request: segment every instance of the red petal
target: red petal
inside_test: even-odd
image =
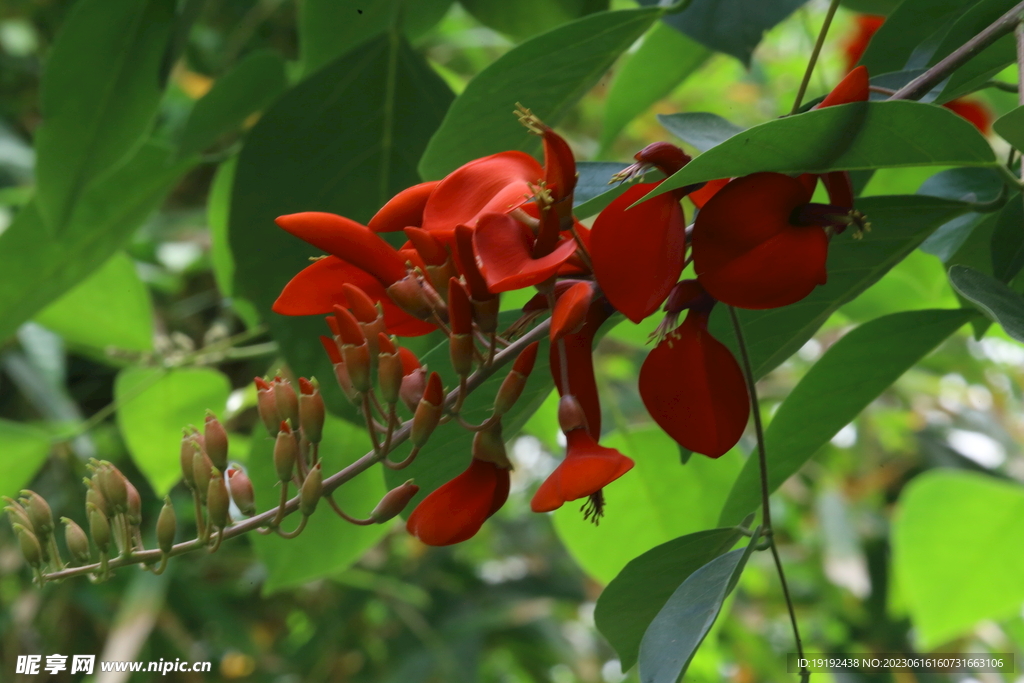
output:
[[[983,134],[987,135],[990,131],[992,116],[990,112],[984,105],[979,102],[967,99],[961,98],[946,103],[943,106],[970,122]]]
[[[403,376],[411,373],[415,370],[421,367],[420,363],[414,352],[405,347],[399,347],[398,350],[403,370]]]
[[[285,230],[305,241],[352,264],[373,275],[386,286],[406,277],[405,261],[394,248],[366,227],[345,217],[323,212],[305,212],[278,217],[275,222]]]
[[[433,266],[439,266],[444,264],[448,258],[448,253],[440,242],[428,232],[419,228],[413,227],[406,227],[405,232],[409,240],[413,245],[425,264]]]
[[[852,184],[848,171],[834,171],[822,175],[821,179],[828,193],[829,199],[829,203],[836,206],[852,208],[854,204],[854,200]]]
[[[472,298],[477,301],[493,300],[494,296],[490,291],[484,278],[480,272],[473,246],[473,229],[463,225],[458,225],[455,231],[455,238],[456,246],[455,253],[457,266],[465,278]]]
[[[472,237],[477,263],[489,291],[495,293],[519,289],[541,283],[553,276],[559,268],[576,250],[575,242],[571,240],[564,241],[547,255],[536,259],[532,257],[532,244],[523,225],[507,214],[490,213],[481,216]]]
[[[596,279],[611,304],[634,322],[639,322],[658,309],[679,277],[683,267],[685,248],[685,219],[677,199],[670,193],[660,195],[633,208],[628,207],[653,189],[658,183],[641,183],[631,187],[601,212],[594,223],[590,238],[590,250]]]
[[[819,109],[831,106],[869,100],[869,78],[867,68],[862,65],[851,70],[843,79],[815,108]]]
[[[424,210],[422,228],[431,231],[437,231],[442,242],[450,243],[457,224],[463,224],[474,227],[479,216],[485,213],[504,212],[525,202],[525,197],[532,194],[527,184],[537,184],[544,176],[543,169],[531,155],[516,151],[508,151],[477,159],[466,164],[451,173],[437,185]]]
[[[407,531],[428,545],[441,546],[462,542],[475,535],[482,525],[507,499],[509,484],[509,472],[489,462],[473,459],[467,470],[431,493],[422,500],[409,517],[407,523]]]
[[[551,128],[545,128],[543,135],[544,159],[544,176],[546,184],[556,202],[569,197],[573,192],[577,182],[577,176],[574,156],[567,142]]]
[[[423,213],[428,199],[439,181],[431,181],[412,186],[398,193],[382,207],[368,223],[369,229],[375,232],[387,232],[398,231],[410,226],[420,226],[423,220]]]
[[[551,475],[540,486],[531,501],[531,509],[535,512],[547,512],[559,508],[563,503],[589,496],[611,483],[634,467],[634,461],[616,450],[598,445],[586,430],[578,429],[567,433],[567,453],[565,458]]]
[[[550,344],[549,361],[553,379],[561,395],[568,393],[575,395],[582,407],[587,418],[588,432],[592,435],[599,435],[601,428],[601,409],[593,365],[592,350],[594,338],[599,328],[610,317],[611,311],[601,297],[592,301],[584,325],[579,331],[565,335],[560,342],[565,345],[569,383],[569,387],[563,386],[559,348],[559,344]]]
[[[652,350],[642,366],[639,378],[640,395],[653,419],[679,444],[695,452],[714,457],[720,457],[737,443],[747,423],[750,408],[744,377],[732,353],[708,333],[704,316],[691,313],[673,335],[665,339]]]
[[[699,190],[689,193],[688,197],[698,209],[702,208],[717,192],[730,182],[731,178],[724,178],[709,181]]]
[[[465,288],[456,278],[452,277],[449,281],[448,300],[450,325],[453,334],[472,334],[473,314],[472,306]]]
[[[590,305],[593,292],[593,288],[589,282],[578,282],[557,299],[552,317],[550,331],[551,341],[556,341],[571,332],[577,331],[584,322]]]
[[[852,70],[865,51],[871,38],[884,22],[885,17],[876,15],[858,15],[856,19],[856,26],[855,33],[845,41],[843,48],[846,57],[847,71]]]

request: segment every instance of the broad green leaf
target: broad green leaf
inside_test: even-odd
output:
[[[417,0],[413,2],[400,2],[396,0],[305,0],[300,4],[299,29],[303,74],[307,76],[368,40],[388,30],[392,23],[395,13],[399,12],[402,33],[411,40],[420,36],[441,20],[453,0]]]
[[[903,0],[872,38],[860,62],[872,74],[882,74],[926,66],[928,61],[948,27],[974,0]],[[931,38],[931,44],[921,45]]]
[[[943,102],[953,99],[972,90],[1016,60],[1016,47],[1013,35],[1006,35],[974,56],[952,74],[936,101]],[[986,28],[1016,4],[1013,0],[979,0],[960,13],[932,55],[928,65],[935,64]]]
[[[807,0],[693,0],[685,11],[665,16],[664,22],[710,48],[734,56],[749,67],[752,54],[766,31],[782,21]],[[639,0],[644,5],[656,5],[658,0]]]
[[[724,118],[715,114],[706,112],[685,112],[675,114],[659,115],[658,120],[666,130],[701,152],[705,152],[734,136],[742,133],[745,129],[732,123]]]
[[[996,227],[999,222],[999,212],[980,216],[967,238],[959,248],[945,263],[947,269],[954,266],[962,266],[967,267],[989,276],[993,274],[993,241]],[[978,316],[971,322],[976,338],[980,339],[991,323],[988,319]],[[957,296],[961,303],[961,307],[967,308],[971,306],[970,300],[957,291]],[[972,213],[963,218],[977,215]]]
[[[529,108],[548,125],[557,125],[569,110],[605,73],[618,56],[646,31],[660,14],[662,10],[639,8],[593,14],[528,40],[508,52],[475,77],[449,109],[440,128],[432,138],[418,166],[423,179],[437,179],[475,158],[510,149],[536,150],[540,144],[538,136],[531,134],[512,115],[517,101]]]
[[[373,39],[316,72],[273,104],[249,133],[237,163],[231,200],[229,239],[235,260],[235,293],[251,301],[279,344],[294,373],[326,379],[334,375],[318,339],[326,330],[322,316],[288,317],[273,313],[270,308],[287,282],[318,253],[315,248],[279,229],[273,220],[280,215],[306,211],[328,211],[365,223],[396,193],[420,181],[414,167],[429,137],[437,127],[452,97],[446,85],[399,36],[385,35]],[[332,381],[321,382],[331,410],[353,412]]]
[[[68,226],[59,240],[46,231],[36,202],[32,202],[20,211],[11,225],[0,237],[0,339],[5,339],[23,323],[108,261],[159,204],[181,174],[191,165],[191,160],[170,165],[170,151],[165,147],[151,143],[141,148],[132,160],[95,181],[76,204]]]
[[[605,155],[617,136],[630,121],[666,96],[704,63],[711,54],[710,50],[663,23],[658,22],[645,36],[639,48],[625,59],[618,69],[607,95],[601,135],[599,157]]]
[[[851,301],[841,307],[840,312],[853,322],[862,323],[881,316],[902,311],[941,307],[954,308],[960,306],[957,298],[948,281],[945,268],[939,259],[918,249],[912,252],[878,281]]]
[[[597,214],[628,188],[633,182],[619,183],[610,181],[613,175],[626,168],[627,164],[615,162],[577,162],[578,181],[574,194],[574,214],[579,220]],[[656,170],[651,170],[635,182],[652,182],[661,179],[665,176]]]
[[[989,166],[997,162],[986,140],[970,123],[943,107],[907,101],[887,101],[839,105],[767,122],[740,133],[697,157],[653,191],[648,198],[672,189],[707,180],[745,175],[760,171],[795,173],[938,165]]]
[[[718,616],[726,598],[736,584],[759,537],[756,533],[745,548],[735,550],[715,558],[689,575],[673,593],[647,629],[641,642],[638,661],[640,680],[644,683],[675,683],[683,673]]]
[[[857,201],[857,206],[868,216],[874,228],[861,240],[855,240],[848,234],[839,235],[830,245],[827,265],[828,283],[818,287],[800,302],[782,308],[758,311],[738,310],[755,375],[760,379],[798,350],[839,307],[858,296],[910,253],[938,226],[967,211],[968,204],[923,196],[885,196],[865,198]],[[736,351],[735,338],[727,310],[720,306],[712,314],[710,329],[715,337]]]
[[[260,323],[259,315],[251,302],[236,294],[234,281],[235,271],[234,255],[231,251],[229,235],[229,225],[231,197],[238,157],[234,155],[219,165],[212,181],[207,200],[207,223],[210,231],[211,245],[210,251],[214,277],[220,294],[229,299],[234,310],[250,329],[256,326]]]
[[[1005,284],[990,276],[968,267],[955,264],[949,271],[950,281],[954,288],[991,320],[1000,324],[1009,336],[1024,343],[1024,298]]]
[[[118,405],[117,422],[133,460],[159,497],[164,496],[181,477],[179,452],[183,429],[189,425],[202,426],[206,409],[222,416],[231,387],[227,377],[215,370],[207,368],[166,369],[147,367],[130,367],[119,372],[115,380],[114,398]]]
[[[387,533],[388,525],[355,526],[341,519],[331,510],[327,501],[322,499],[315,514],[309,517],[306,529],[295,539],[285,539],[275,535],[251,534],[254,547],[267,570],[267,578],[262,589],[264,595],[342,572],[350,567],[368,549]],[[325,479],[365,454],[371,447],[365,429],[328,415],[319,451]],[[256,493],[257,510],[262,512],[278,505],[280,490],[273,464],[273,440],[258,426],[259,436],[254,437],[248,471]],[[377,472],[367,471],[342,485],[333,493],[333,498],[342,510],[355,517],[366,518],[387,491]],[[281,526],[288,532],[297,525],[300,515],[294,513]],[[293,485],[288,493],[293,497],[297,492]]]
[[[723,503],[728,489],[742,466],[742,456],[735,450],[715,460],[701,456],[693,457],[681,466],[678,445],[657,426],[648,426],[629,432],[614,432],[600,439],[603,446],[617,448],[636,462],[633,469],[605,488],[606,513],[598,527],[585,520],[579,510],[581,501],[566,504],[552,515],[555,529],[569,552],[586,572],[602,583],[610,582],[633,558],[673,538],[714,527],[718,511]]]
[[[20,490],[28,486],[48,456],[51,444],[50,436],[44,431],[22,423],[5,420],[0,420],[0,441],[3,445],[3,453],[0,457],[0,497],[4,496],[16,498]]]
[[[696,532],[668,541],[631,560],[607,586],[597,601],[594,617],[597,628],[618,653],[623,671],[636,664],[642,638],[648,627],[677,588],[694,572],[731,549],[741,536],[734,528],[721,528]]]
[[[1021,193],[1017,192],[1011,195],[1002,209],[998,212],[991,239],[992,275],[1002,282],[1010,282],[1024,266],[1024,204]]]
[[[153,349],[153,309],[148,290],[138,275],[133,260],[122,252],[118,252],[90,276],[35,316],[35,321],[61,335],[67,343],[82,345],[102,350],[109,346],[134,351],[147,351]]]
[[[207,94],[196,102],[184,126],[179,143],[179,156],[185,156],[201,151],[218,140],[221,136],[238,128],[248,116],[264,109],[287,87],[284,61],[277,53],[265,50],[250,53],[229,72],[217,80]]]
[[[505,0],[460,0],[460,4],[482,24],[520,40],[554,28],[585,15],[608,9],[609,0],[516,0],[512,2]]]
[[[1003,180],[998,171],[992,168],[968,168],[951,169],[937,173],[924,182],[917,191],[917,194],[940,197],[957,201],[987,203],[994,202],[1004,190]],[[982,218],[982,214],[972,212],[958,217],[940,227],[922,244],[921,249],[940,258],[944,263],[948,263],[969,238]]]
[[[980,620],[1007,618],[1019,613],[1024,599],[1024,547],[1019,543],[1020,521],[1024,516],[1024,489],[1019,484],[965,471],[932,470],[914,479],[901,494],[892,532],[893,569],[912,619],[918,643],[922,650],[930,650],[958,636],[967,635]]]
[[[1024,148],[1024,106],[1016,108],[1005,114],[996,120],[993,125],[993,129],[1016,149],[1020,149]]]
[[[964,309],[910,311],[888,315],[863,324],[840,339],[817,361],[786,398],[765,430],[764,443],[767,455],[769,491],[773,491],[792,475],[826,443],[905,372],[972,318],[974,312]],[[758,506],[761,496],[758,458],[750,457],[746,462],[730,493],[719,520],[721,524],[736,523]]]
[[[86,0],[76,4],[62,28],[47,61],[41,92],[42,124],[36,134],[38,207],[45,224],[56,233],[66,231],[74,208],[87,186],[99,176],[129,159],[143,143],[155,115],[161,94],[159,79],[160,63],[172,25],[175,3],[171,0]]]

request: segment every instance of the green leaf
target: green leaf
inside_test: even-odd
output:
[[[877,282],[854,299],[841,307],[839,311],[853,323],[862,323],[881,316],[902,311],[942,307],[955,308],[961,306],[948,280],[945,267],[939,259],[918,249],[912,252]]]
[[[673,593],[644,634],[639,650],[639,676],[642,683],[676,683],[685,670],[716,619],[726,598],[735,585],[760,535],[756,532],[745,548],[735,550],[715,558],[689,575]]]
[[[1024,106],[1020,106],[1003,115],[994,122],[993,127],[995,131],[1015,148],[1019,150],[1024,148]]]
[[[667,15],[662,21],[710,48],[734,56],[749,67],[752,54],[766,31],[782,21],[807,0],[695,0],[682,12]],[[640,0],[642,5],[655,5],[659,0]]]
[[[209,190],[207,202],[207,223],[209,227],[211,242],[210,250],[214,276],[219,293],[230,300],[233,309],[250,329],[260,324],[259,315],[252,303],[236,294],[234,282],[235,270],[234,256],[231,251],[229,235],[229,216],[232,192],[238,156],[232,156],[218,166]]]
[[[120,371],[115,379],[114,398],[118,405],[117,422],[134,462],[145,476],[158,497],[165,496],[181,476],[179,449],[183,429],[189,425],[202,426],[206,409],[222,415],[231,388],[227,377],[215,370],[207,368],[193,368],[166,370],[162,368],[132,367]]]
[[[215,142],[223,135],[237,129],[249,115],[264,110],[287,86],[284,61],[277,53],[265,50],[250,53],[229,72],[217,80],[207,94],[196,102],[184,126],[179,145],[179,156],[185,156],[201,151]]]
[[[617,57],[645,32],[661,13],[660,9],[631,9],[593,14],[526,41],[508,52],[475,77],[454,102],[420,160],[419,171],[424,179],[438,179],[472,159],[510,149],[536,150],[540,144],[538,136],[530,134],[513,116],[516,103],[521,102],[549,125],[556,125],[576,102],[602,77]]]
[[[700,155],[650,193],[648,198],[672,189],[713,179],[741,176],[760,171],[795,173],[937,165],[995,166],[995,157],[985,138],[968,122],[945,108],[910,101],[885,101],[839,105],[767,122],[751,128]]]
[[[888,15],[899,5],[901,0],[840,0],[841,5],[853,11],[867,14]]]
[[[109,346],[134,351],[148,351],[153,349],[153,309],[148,290],[138,275],[133,260],[122,252],[118,252],[90,276],[34,317],[35,321],[62,336],[66,342],[102,350]]]
[[[388,532],[389,525],[355,526],[341,519],[330,509],[327,501],[322,499],[315,514],[309,517],[306,529],[295,539],[285,539],[275,535],[251,534],[254,548],[267,569],[267,578],[262,589],[264,595],[321,578],[337,574],[347,569]],[[328,415],[325,422],[322,442],[319,450],[325,478],[354,462],[371,448],[365,429]],[[273,440],[266,436],[263,428],[258,428],[259,437],[254,438],[248,473],[253,482],[258,510],[262,512],[278,505],[280,490],[273,463]],[[344,484],[334,492],[333,497],[341,509],[355,517],[366,518],[387,491],[376,471],[367,471]],[[283,523],[282,528],[288,532],[297,525],[300,515],[294,514]],[[295,495],[294,485],[289,494]]]
[[[235,293],[251,301],[279,344],[292,370],[299,375],[332,378],[334,373],[318,339],[326,330],[322,316],[288,317],[271,312],[271,306],[287,282],[318,253],[315,248],[277,228],[273,220],[280,215],[306,211],[325,211],[340,214],[364,223],[397,192],[419,182],[414,165],[453,97],[445,84],[399,36],[379,36],[324,67],[292,89],[267,110],[249,133],[237,163],[231,200],[229,238],[235,261]],[[332,380],[321,385],[331,409],[355,415]]]
[[[973,90],[1017,59],[1014,35],[1006,35],[973,56],[953,73],[937,98],[937,102],[946,102]],[[929,62],[929,66],[935,64],[982,31],[1017,4],[1011,0],[979,0],[960,13],[936,49]]]
[[[663,23],[657,23],[645,36],[639,48],[627,57],[619,67],[607,95],[598,156],[604,156],[622,129],[637,116],[666,96],[704,63],[711,54],[710,50]]]
[[[872,38],[860,62],[872,74],[881,74],[926,66],[927,62],[947,28],[963,11],[966,6],[973,4],[977,0],[903,0]],[[931,38],[931,44],[921,45]]]
[[[579,220],[597,214],[627,189],[634,182],[618,183],[610,183],[612,176],[626,168],[627,164],[616,162],[577,162],[578,181],[574,194],[574,214]],[[662,173],[652,170],[636,181],[651,182],[664,178]]]
[[[768,460],[768,489],[772,492],[794,473],[837,433],[903,374],[975,315],[967,309],[910,311],[892,314],[865,323],[842,337],[817,361],[786,398],[765,430],[764,443]],[[758,506],[761,496],[758,458],[750,457],[730,492],[719,519],[721,525],[738,522]]]
[[[1009,336],[1024,343],[1024,298],[1005,284],[994,278],[969,267],[955,264],[949,271],[949,277],[953,287],[987,317],[991,320],[1000,324]]]
[[[53,232],[64,232],[77,202],[91,181],[130,158],[143,143],[155,115],[161,94],[159,79],[160,64],[172,24],[175,4],[172,0],[86,0],[76,4],[61,31],[47,60],[41,95],[43,122],[36,134],[37,166],[37,199],[41,217]]]
[[[951,169],[937,173],[924,182],[917,191],[917,194],[940,197],[959,201],[987,203],[995,201],[1004,190],[1003,178],[995,168],[968,168]],[[940,258],[944,263],[948,263],[969,238],[982,218],[982,214],[973,212],[960,216],[941,226],[922,244],[921,249]]]
[[[920,649],[930,650],[960,635],[966,635],[980,620],[1008,618],[1018,613],[1024,598],[1024,546],[1016,542],[1024,512],[1024,487],[977,473],[939,470],[928,472],[914,479],[902,492],[892,530],[893,570],[910,613]]]
[[[388,30],[392,23],[394,13],[400,9],[401,31],[410,40],[419,37],[441,20],[453,0],[417,0],[413,2],[398,2],[394,0],[305,0],[300,4],[299,29],[303,74],[307,76],[365,42]]]
[[[666,130],[701,152],[705,152],[746,130],[718,115],[706,112],[690,112],[665,115],[658,115],[658,120]]]
[[[659,545],[630,561],[602,592],[597,602],[594,617],[597,627],[619,655],[622,670],[627,670],[636,663],[644,633],[676,589],[694,572],[734,546],[741,534],[733,528],[719,528],[688,534]]]
[[[460,0],[460,4],[482,24],[520,40],[550,30],[587,14],[608,9],[609,0],[516,0],[512,2],[505,0]]]
[[[716,460],[697,455],[681,467],[678,445],[657,426],[648,426],[633,431],[612,433],[601,438],[602,445],[615,448],[634,459],[636,464],[632,470],[605,488],[606,513],[598,527],[584,519],[579,510],[581,501],[566,504],[554,513],[553,520],[558,535],[570,553],[586,572],[602,583],[610,582],[633,558],[671,539],[716,526],[716,516],[725,500],[726,493],[742,466],[742,456],[736,449]]]
[[[1021,192],[1015,192],[1009,198],[1005,206],[998,212],[991,239],[992,275],[1002,282],[1010,282],[1024,266],[1024,203]]]
[[[0,236],[0,339],[5,339],[23,323],[108,261],[159,204],[181,174],[192,164],[189,160],[171,166],[169,149],[151,142],[141,148],[132,160],[96,180],[75,205],[70,222],[60,240],[45,231],[36,201],[20,210],[11,226]]]
[[[48,456],[51,443],[50,436],[44,431],[28,425],[7,420],[0,420],[0,441],[3,445],[3,457],[0,457],[0,497],[5,496],[15,498],[20,490],[28,486]]]
[[[828,281],[799,302],[785,307],[760,311],[738,310],[755,375],[760,379],[798,350],[839,307],[858,296],[910,253],[938,226],[967,211],[968,204],[921,196],[881,196],[859,199],[856,204],[869,218],[874,228],[861,240],[854,240],[848,233],[835,238],[830,245],[827,265]],[[736,352],[737,348],[728,311],[718,306],[710,321],[712,334]]]

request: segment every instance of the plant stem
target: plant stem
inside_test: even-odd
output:
[[[782,563],[776,545],[771,520],[769,498],[770,493],[768,479],[767,461],[763,427],[761,419],[755,379],[740,322],[734,307],[728,306],[741,358],[743,371],[751,404],[757,444],[762,500],[762,535],[767,540],[773,556],[789,615],[799,658],[804,659],[803,649],[794,607],[786,580]],[[801,681],[808,681],[811,673],[802,665],[800,673]]]
[[[818,36],[796,96],[790,115],[798,113],[811,78],[815,66],[819,56],[832,21],[839,4],[839,0],[831,0],[829,8]]]
[[[1024,25],[1019,18],[1018,22],[1015,27],[1015,34],[1017,51],[1018,81],[1024,76]],[[1024,89],[1020,88],[1019,83],[1017,89],[1018,95],[1018,104],[1024,106]]]
[[[1020,2],[990,25],[891,96],[889,100],[916,100],[928,93],[932,88],[973,57],[1003,36],[1015,30],[1024,13],[1024,2]]]

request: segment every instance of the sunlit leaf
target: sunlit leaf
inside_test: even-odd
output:
[[[28,485],[49,454],[51,443],[50,436],[43,430],[24,424],[7,420],[0,420],[0,441],[3,445],[3,454],[0,458],[0,497],[4,496],[16,498],[19,491]]]

